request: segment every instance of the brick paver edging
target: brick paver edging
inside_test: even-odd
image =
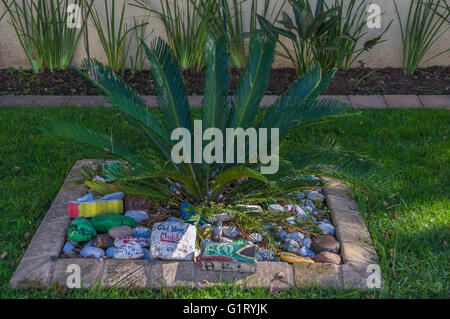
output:
[[[450,109],[450,95],[425,95],[421,96],[411,95],[352,95],[348,96],[344,95],[332,95],[324,97],[340,99],[350,104],[353,109],[367,109],[406,108],[443,108]],[[102,96],[44,96],[22,95],[0,95],[0,107],[17,106],[23,107],[40,106],[44,107],[69,106],[77,106],[81,107],[86,106],[110,106]],[[270,95],[265,95],[261,102],[261,106],[271,106],[279,96]],[[189,96],[189,104],[194,107],[201,107],[203,96]],[[157,106],[157,101],[155,96],[142,96],[143,100],[150,106]]]
[[[280,289],[295,287],[303,288],[313,285],[339,287],[347,289],[353,286],[367,290],[368,266],[376,263],[377,256],[368,231],[347,186],[343,182],[329,178],[322,178],[326,199],[341,247],[343,264],[339,265],[324,263],[302,263],[290,264],[283,262],[258,262],[257,272],[252,274],[233,272],[203,271],[195,261],[163,261],[149,262],[145,260],[113,260],[79,259],[58,259],[65,241],[66,231],[71,220],[67,214],[67,203],[85,194],[88,189],[86,185],[73,183],[80,179],[83,165],[89,165],[94,168],[101,163],[101,160],[77,160],[35,234],[10,282],[11,288],[42,288],[57,282],[64,286],[70,273],[66,267],[74,263],[81,268],[81,282],[83,287],[91,287],[99,284],[104,287],[114,286],[121,287],[127,286],[159,288],[185,285],[193,287],[204,287],[220,283],[235,283],[252,287],[274,287]]]

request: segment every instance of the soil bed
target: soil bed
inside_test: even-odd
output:
[[[437,67],[437,66],[418,70],[414,75],[405,76],[400,68],[386,68],[377,70],[368,68],[357,68],[346,71],[339,71],[324,93],[328,95],[405,95],[450,95],[450,67]],[[0,69],[0,95],[98,95],[97,89],[86,79],[75,70],[67,70],[50,73],[33,74],[32,71],[21,71],[6,69]],[[292,82],[296,80],[296,75],[294,69],[272,69],[266,92],[267,95],[279,95],[285,92]],[[138,72],[134,76],[127,70],[124,75],[124,79],[141,95],[155,95],[154,85],[149,71]],[[203,95],[204,81],[204,76],[202,72],[190,71],[183,72],[188,95]],[[231,73],[232,85],[229,94],[233,93],[238,82],[241,71],[233,69]]]

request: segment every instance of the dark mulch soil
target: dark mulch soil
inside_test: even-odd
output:
[[[433,95],[450,94],[450,67],[432,67],[419,70],[413,75],[405,76],[399,68],[386,68],[377,70],[366,68],[358,68],[347,71],[339,71],[327,89],[323,94],[336,95],[361,95],[394,94]],[[6,69],[0,69],[0,95],[97,95],[97,90],[91,85],[89,81],[73,70],[67,70],[50,73],[34,74],[30,71],[21,71]],[[266,92],[269,95],[279,95],[285,92],[289,85],[297,78],[293,69],[272,69]],[[149,71],[144,71],[131,75],[128,71],[123,74],[123,79],[142,95],[154,95],[155,91]],[[204,80],[203,73],[192,71],[185,71],[183,74],[189,95],[202,95]],[[241,74],[241,70],[231,70],[231,94],[234,90]]]

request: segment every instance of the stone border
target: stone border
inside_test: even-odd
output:
[[[324,263],[305,263],[289,264],[285,262],[258,262],[257,273],[247,273],[204,271],[194,261],[165,261],[149,262],[145,260],[130,260],[58,259],[65,241],[66,231],[71,219],[67,216],[67,203],[85,194],[88,189],[86,185],[73,183],[81,176],[83,166],[88,165],[94,168],[102,161],[90,159],[76,162],[35,234],[10,282],[11,288],[41,288],[56,283],[64,286],[69,275],[66,271],[69,264],[76,264],[80,267],[82,287],[86,288],[98,285],[105,287],[141,287],[156,288],[181,286],[206,287],[222,283],[230,283],[252,287],[273,287],[280,289],[295,287],[305,288],[312,285],[338,287],[346,289],[353,287],[367,289],[368,265],[376,263],[377,256],[368,232],[355,201],[351,199],[349,188],[341,181],[329,178],[322,178],[326,199],[341,247],[343,264],[339,265]]]
[[[423,95],[419,96],[413,95],[351,95],[347,96],[343,95],[324,95],[320,97],[334,98],[342,100],[350,104],[353,109],[376,109],[409,108],[441,108],[450,109],[450,95]],[[100,106],[110,106],[102,96],[43,96],[21,95],[0,95],[0,107],[16,106],[21,107],[30,107],[35,106],[46,107],[69,106],[87,107]],[[271,106],[279,96],[273,95],[265,95],[261,102],[261,106]],[[203,96],[188,96],[189,104],[193,107],[201,107]],[[155,96],[141,96],[146,104],[152,107],[157,106],[157,101]]]

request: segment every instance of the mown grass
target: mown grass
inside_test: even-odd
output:
[[[323,140],[327,136],[331,136],[348,149],[356,150],[380,161],[395,180],[394,190],[388,195],[360,193],[355,189],[355,196],[375,244],[386,283],[385,290],[368,292],[313,288],[305,290],[294,289],[272,293],[267,289],[250,289],[229,285],[205,289],[191,289],[187,288],[155,290],[117,289],[62,290],[54,287],[43,290],[26,290],[12,291],[9,287],[9,282],[30,240],[23,237],[27,233],[34,233],[75,161],[84,158],[104,158],[104,153],[44,134],[39,130],[50,118],[80,122],[90,127],[107,132],[114,131],[114,136],[137,147],[141,146],[137,133],[126,124],[122,115],[114,108],[75,108],[2,108],[0,114],[0,253],[8,252],[7,258],[0,260],[0,297],[5,298],[250,298],[449,298],[450,255],[448,245],[450,241],[449,208],[450,180],[449,176],[450,156],[449,140],[450,112],[446,110],[367,110],[360,114],[317,126],[300,129],[293,133],[283,147],[291,150],[311,142]],[[199,114],[198,108],[194,113]]]

